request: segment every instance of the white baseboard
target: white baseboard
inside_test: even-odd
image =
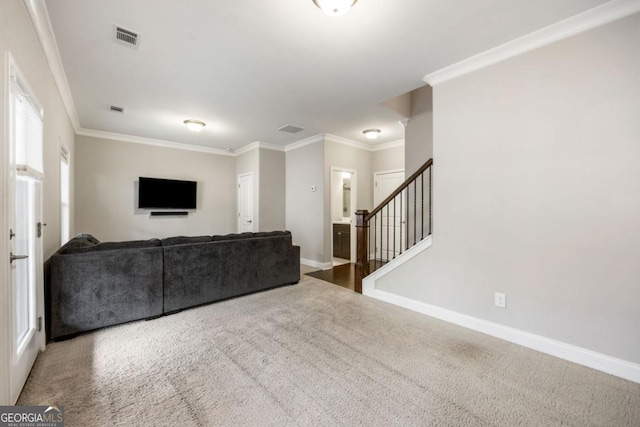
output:
[[[302,258],[301,257],[300,262],[300,263],[311,267],[318,268],[325,270],[331,269],[333,268],[333,264],[332,262],[328,262],[324,263],[318,261]]]
[[[372,286],[365,287],[363,282],[363,294],[399,306],[442,320],[470,329],[477,331],[581,365],[594,369],[635,382],[640,384],[640,365],[569,344],[492,322],[470,316],[376,289]]]

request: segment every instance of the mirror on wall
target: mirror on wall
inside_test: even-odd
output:
[[[343,202],[342,207],[343,205],[343,218],[350,218],[351,214],[351,178],[349,173],[349,178],[343,178],[343,189],[342,194]]]
[[[344,171],[334,170],[333,169],[331,179],[331,211],[332,209],[331,217],[333,222],[349,222],[353,213],[353,209],[351,205],[352,189],[352,185],[353,173]]]

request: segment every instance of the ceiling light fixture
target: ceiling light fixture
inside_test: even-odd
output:
[[[199,132],[207,125],[203,122],[198,120],[188,119],[183,122],[187,127],[190,131],[197,132]]]
[[[320,8],[325,14],[332,16],[340,16],[346,13],[358,0],[313,0],[314,4]]]
[[[381,130],[379,129],[366,129],[368,130],[364,130],[363,133],[367,139],[371,140],[375,140],[379,135],[381,132]]]

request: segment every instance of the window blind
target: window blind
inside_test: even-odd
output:
[[[15,139],[16,155],[15,159],[16,169],[18,174],[28,175],[39,179],[43,179],[43,121],[40,112],[32,102],[31,103],[28,96],[23,92],[18,84],[14,82],[11,86],[11,95],[13,99],[13,126]]]

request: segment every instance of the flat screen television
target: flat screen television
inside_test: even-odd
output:
[[[142,209],[196,209],[197,182],[191,181],[139,177],[138,200],[138,207]]]

